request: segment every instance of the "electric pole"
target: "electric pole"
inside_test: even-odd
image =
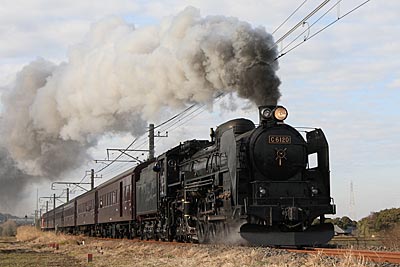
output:
[[[154,138],[154,124],[150,124],[149,127],[149,156],[149,160],[155,159],[154,158],[155,153]]]

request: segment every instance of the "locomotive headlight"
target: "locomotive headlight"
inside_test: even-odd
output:
[[[286,119],[288,115],[288,113],[286,109],[287,108],[285,108],[281,106],[280,106],[276,108],[275,109],[273,113],[275,119],[279,121],[282,121]]]
[[[265,108],[261,110],[261,115],[266,119],[270,118],[272,114],[272,113],[271,109],[267,108]]]
[[[264,196],[266,193],[266,189],[265,189],[261,187],[259,189],[260,196]]]

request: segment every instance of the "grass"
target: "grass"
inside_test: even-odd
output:
[[[40,267],[49,266],[82,266],[77,260],[73,258],[66,255],[56,255],[51,252],[44,252],[24,251],[16,250],[14,251],[10,251],[6,253],[2,252],[0,254],[0,266],[5,267],[27,267],[36,266]]]
[[[260,266],[283,267],[295,267],[299,266],[310,267],[316,266],[325,267],[331,266],[342,267],[362,267],[366,264],[361,260],[348,255],[343,258],[333,258],[320,255],[311,255],[295,254],[284,251],[264,248],[217,245],[201,245],[143,242],[128,240],[105,240],[49,233],[44,233],[28,227],[20,227],[16,238],[0,244],[0,266],[10,266],[14,267],[23,266],[94,266],[99,267],[108,266],[156,266],[171,267],[186,266],[235,267],[243,266],[256,267]],[[87,263],[87,256],[90,252],[93,256],[93,263]],[[52,243],[59,243],[59,251],[48,245]],[[85,245],[78,244],[81,240],[85,240]]]

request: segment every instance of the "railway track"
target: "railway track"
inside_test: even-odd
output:
[[[297,249],[287,249],[287,251],[297,253],[317,254],[331,256],[336,256],[343,257],[350,256],[362,259],[368,261],[379,262],[383,262],[396,264],[400,264],[400,252],[373,251],[369,250],[362,250],[342,249],[320,248],[313,248],[309,249],[303,249],[305,250]]]
[[[383,263],[387,263],[400,264],[400,252],[375,251],[371,250],[357,250],[351,249],[329,248],[309,248],[307,249],[284,249],[289,252],[300,253],[316,254],[328,256],[341,257],[346,257],[351,256],[362,260]],[[190,245],[193,243],[187,243],[177,242],[161,242],[161,243],[165,244],[176,245]],[[159,243],[161,241],[148,240],[150,241],[138,240],[138,242],[155,243]]]
[[[383,263],[387,263],[400,264],[400,252],[375,251],[371,250],[356,250],[352,249],[330,248],[316,248],[296,249],[292,249],[284,248],[285,251],[296,253],[317,254],[326,256],[343,257],[354,257],[362,260]],[[194,243],[175,242],[177,241],[167,242],[151,240],[147,240],[133,239],[132,242],[137,242],[161,244],[173,245],[185,245],[189,246]],[[106,240],[116,240],[111,238],[100,238]]]

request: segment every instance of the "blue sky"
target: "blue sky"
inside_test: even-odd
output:
[[[400,178],[400,145],[397,138],[400,128],[399,116],[400,88],[400,62],[398,58],[400,51],[400,27],[397,20],[400,2],[393,0],[380,1],[374,0],[280,59],[281,103],[289,109],[288,123],[297,126],[321,127],[329,139],[331,153],[332,195],[335,199],[339,216],[349,215],[350,184],[353,180],[356,205],[356,218],[364,217],[372,211],[400,206]],[[118,16],[139,27],[157,24],[165,17],[172,16],[190,5],[200,9],[202,16],[213,15],[233,16],[257,26],[262,25],[271,33],[302,1],[245,0],[231,1],[224,0],[186,1],[102,1],[63,1],[40,0],[20,1],[0,0],[0,84],[2,88],[14,81],[15,75],[22,67],[39,56],[57,63],[66,60],[69,47],[81,41],[93,23],[107,16]],[[257,120],[256,110],[241,109],[231,112],[221,109],[219,103],[202,113],[185,126],[170,133],[170,137],[157,142],[157,151],[160,152],[186,139],[197,138],[208,138],[209,128],[234,117],[246,117]],[[112,136],[107,134],[91,152],[94,157],[105,157],[105,148],[115,146],[126,147],[133,137],[127,135]],[[311,34],[325,24],[364,1],[343,0],[339,10],[335,9],[315,28],[311,29]],[[278,38],[314,8],[320,2],[308,1],[304,6],[274,37]],[[63,178],[82,177],[85,169],[99,167],[91,162]],[[31,195],[27,194],[21,213],[34,208]],[[32,180],[32,187],[40,187],[42,194],[49,194],[50,183],[35,184]],[[112,167],[104,173],[104,179],[110,178],[124,167]],[[240,107],[246,106],[247,102],[235,97],[234,101]],[[221,102],[230,102],[224,98]]]

